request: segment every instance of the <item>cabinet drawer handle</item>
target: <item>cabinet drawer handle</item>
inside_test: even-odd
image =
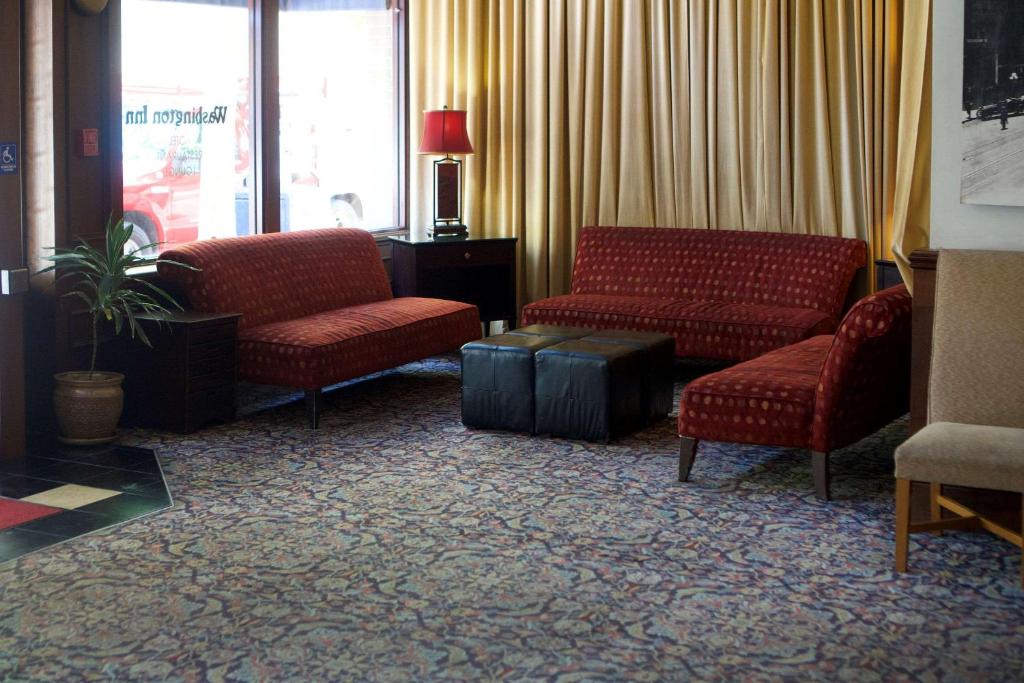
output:
[[[464,258],[465,260],[469,260],[471,257],[471,256],[470,252],[465,252],[464,254]]]

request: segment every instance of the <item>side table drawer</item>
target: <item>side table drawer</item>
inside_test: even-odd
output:
[[[417,257],[417,263],[420,268],[469,266],[484,265],[505,264],[509,262],[513,247],[511,245],[493,244],[454,243],[435,246],[428,250],[421,250]]]

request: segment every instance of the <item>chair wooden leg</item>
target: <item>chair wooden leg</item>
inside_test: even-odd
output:
[[[319,416],[322,399],[322,389],[310,390],[305,391],[305,405],[308,427],[310,429],[318,429],[319,423]]]
[[[813,451],[812,456],[813,475],[815,490],[815,494],[817,498],[827,501],[831,499],[830,480],[829,453]]]
[[[907,479],[896,479],[896,501],[895,560],[897,572],[906,572],[909,537],[911,494],[911,481]]]
[[[931,482],[929,486],[930,512],[930,521],[935,522],[941,521],[942,517],[941,507],[939,504],[938,499],[942,492],[942,484],[938,482]],[[937,529],[932,532],[937,536],[942,536],[942,529]]]
[[[680,483],[687,481],[695,459],[698,443],[697,439],[681,436],[679,447],[679,471],[678,475]]]

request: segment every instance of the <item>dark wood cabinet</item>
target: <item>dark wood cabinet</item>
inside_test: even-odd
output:
[[[516,298],[516,238],[506,238],[414,241],[407,238],[392,237],[393,287],[396,296],[417,296],[455,300],[478,306],[482,323],[486,324],[492,321],[508,321],[510,329],[515,327],[517,319]]]
[[[137,340],[128,342],[121,365],[125,374],[125,420],[129,423],[180,432],[191,432],[207,424],[232,420],[235,415],[236,391],[236,345],[238,314],[204,314],[185,310],[161,317],[139,316],[154,347],[148,348]]]

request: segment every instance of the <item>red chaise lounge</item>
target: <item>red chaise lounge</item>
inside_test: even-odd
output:
[[[238,377],[246,381],[304,389],[310,428],[318,427],[321,391],[323,387],[458,348],[481,335],[477,307],[452,301],[413,297],[393,298],[377,244],[369,233],[357,229],[333,228],[200,241],[165,252],[162,257],[191,265],[201,270],[161,267],[160,276],[176,284],[188,298],[191,307],[202,312],[241,312],[237,349]]]
[[[690,382],[682,392],[678,422],[680,441],[679,481],[687,481],[700,439],[809,449],[812,453],[815,493],[822,500],[830,499],[829,453],[864,438],[903,414],[908,410],[911,336],[911,298],[904,284],[861,299],[848,311],[835,335],[817,336]]]
[[[836,237],[758,232],[661,228],[589,227],[581,231],[573,271],[571,294],[542,299],[524,307],[523,323],[662,332],[676,337],[676,356],[735,361],[746,360],[815,335],[833,333],[841,317],[849,286],[857,270],[866,264],[866,246],[863,241]]]

